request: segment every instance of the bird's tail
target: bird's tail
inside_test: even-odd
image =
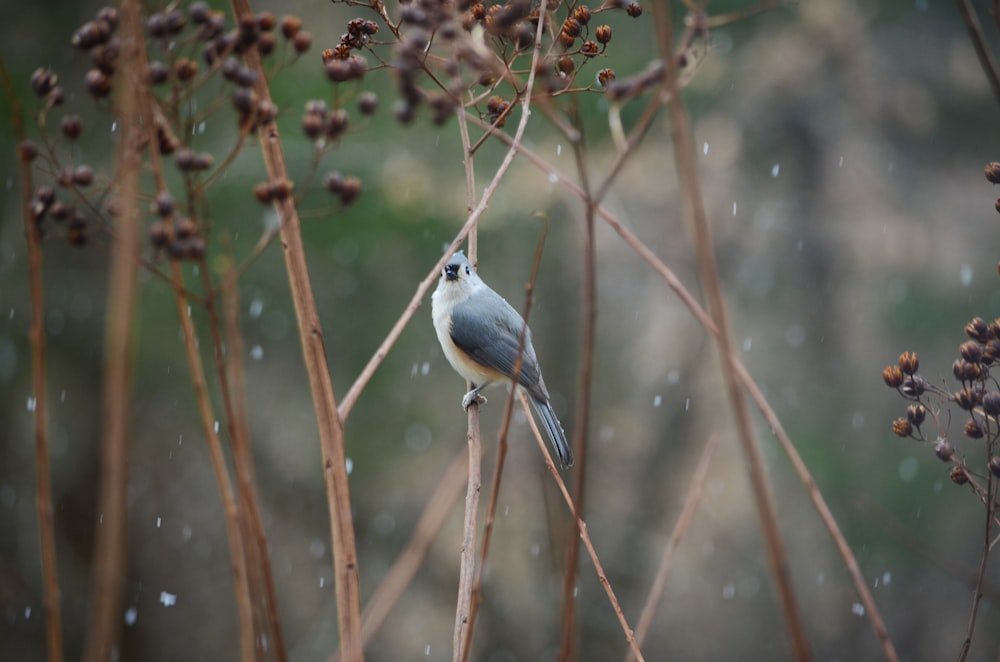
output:
[[[574,460],[572,451],[561,425],[549,403],[533,397],[532,402],[542,421],[552,445],[563,467],[567,468],[572,466]]]

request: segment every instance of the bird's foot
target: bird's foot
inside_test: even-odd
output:
[[[481,387],[475,388],[467,393],[462,400],[462,405],[463,409],[468,410],[472,405],[474,403],[481,405],[486,403],[487,399],[480,394]]]

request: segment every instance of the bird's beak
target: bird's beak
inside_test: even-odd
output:
[[[460,265],[454,264],[447,264],[444,268],[444,273],[446,280],[450,281],[454,281],[458,279],[458,274]]]

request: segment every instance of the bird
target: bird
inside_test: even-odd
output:
[[[472,384],[472,389],[462,398],[462,407],[467,410],[474,402],[480,404],[487,402],[480,393],[483,389],[494,384],[512,384],[523,332],[525,336],[517,385],[526,392],[540,418],[562,466],[568,469],[574,462],[573,454],[563,429],[552,407],[533,346],[531,333],[520,314],[502,297],[482,280],[465,255],[460,251],[453,254],[444,266],[436,289],[432,296],[432,320],[445,357],[457,373]]]

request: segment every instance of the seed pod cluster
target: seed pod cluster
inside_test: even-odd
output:
[[[1000,385],[990,371],[1000,364],[1000,317],[989,322],[980,317],[974,317],[963,326],[966,340],[957,346],[957,356],[952,365],[952,374],[959,385],[953,392],[935,385],[919,375],[920,363],[918,356],[912,352],[903,352],[896,363],[885,368],[882,373],[884,383],[910,402],[904,416],[893,420],[891,426],[894,434],[931,444],[937,457],[952,466],[950,477],[957,485],[970,485],[979,493],[982,475],[970,465],[947,439],[947,432],[942,426],[952,415],[940,416],[931,399],[957,410],[963,418],[962,436],[989,452],[987,470],[999,476],[994,469],[1000,470],[1000,456],[997,452],[1000,439]],[[924,431],[930,420],[938,429],[935,434]]]

